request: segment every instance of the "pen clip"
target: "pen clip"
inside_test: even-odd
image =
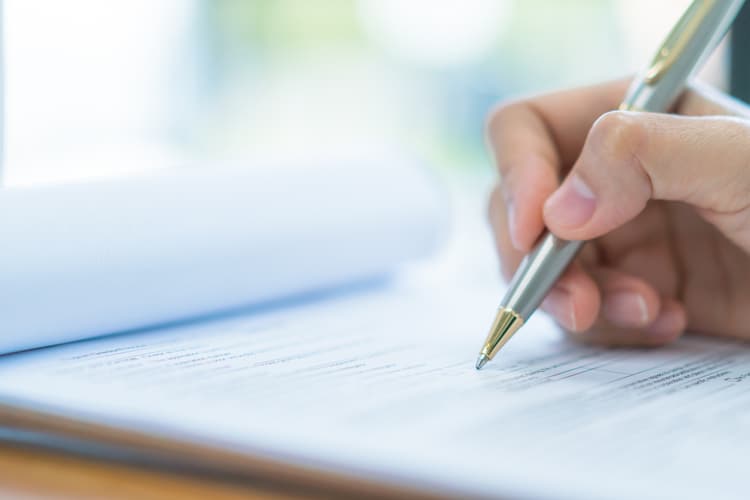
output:
[[[698,30],[705,18],[710,12],[717,0],[694,0],[666,38],[650,65],[644,78],[646,84],[651,85],[656,84],[678,58]]]

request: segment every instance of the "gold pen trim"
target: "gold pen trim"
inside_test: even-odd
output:
[[[718,0],[694,0],[665,39],[661,47],[653,59],[645,75],[644,80],[646,84],[652,85],[658,82],[669,69],[678,59],[700,27],[704,19],[711,11]]]
[[[523,324],[524,320],[521,316],[511,309],[500,307],[498,311],[487,337],[479,356],[484,356],[491,360],[494,356]]]

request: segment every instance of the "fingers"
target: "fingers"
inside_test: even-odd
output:
[[[610,347],[659,347],[675,341],[684,333],[687,321],[684,307],[678,302],[672,299],[663,299],[660,313],[651,324],[643,328],[627,328],[614,325],[603,319],[599,320],[590,330],[583,332],[571,332],[573,337],[588,344]]]
[[[612,346],[659,346],[673,341],[683,333],[686,327],[687,319],[684,307],[678,302],[672,299],[660,297],[654,288],[643,280],[614,269],[599,267],[592,268],[587,273],[577,263],[550,293],[542,308],[552,315],[557,322],[577,339],[593,344]]]
[[[623,328],[639,329],[645,327],[655,320],[660,310],[661,302],[659,295],[651,285],[640,279],[611,268],[597,267],[590,271],[598,285],[602,295],[602,302],[601,315],[608,323]]]
[[[579,262],[574,262],[561,277],[546,297],[542,305],[542,309],[549,313],[566,331],[577,332],[587,331],[595,322],[600,309],[601,295],[596,284],[589,274],[585,272]]]
[[[572,165],[579,154],[587,133],[591,126],[601,114],[617,108],[624,97],[628,84],[626,79],[567,90],[507,103],[496,108],[490,115],[487,127],[488,138],[502,175],[506,173],[503,167],[503,160],[514,157],[517,152],[528,150],[527,146],[533,146],[533,152],[540,146],[540,151],[564,165]],[[547,143],[548,138],[552,140],[551,144]]]
[[[542,209],[545,200],[558,186],[559,161],[553,140],[549,134],[540,116],[529,106],[520,103],[501,108],[495,112],[489,126],[490,142],[501,177],[501,193],[507,219],[506,228],[510,244],[519,251],[528,252],[544,228],[543,224]]]
[[[594,125],[589,133],[580,156],[561,187],[544,204],[544,220],[550,230],[562,238],[587,240],[598,237],[620,226],[640,213],[650,199],[656,199],[685,202],[708,213],[733,213],[750,206],[750,176],[747,171],[750,154],[750,123],[739,119],[726,117],[686,117],[651,113],[611,112],[602,116]]]
[[[558,187],[561,170],[572,164],[578,155],[587,131],[600,114],[617,106],[625,91],[626,82],[614,82],[593,87],[577,89],[506,104],[497,108],[491,115],[487,127],[488,142],[501,176],[503,198],[506,208],[507,228],[510,244],[519,251],[528,252],[543,230],[543,205],[548,196]]]
[[[560,278],[545,300],[542,308],[552,315],[563,328],[569,331],[587,331],[596,320],[600,307],[600,293],[597,285],[589,274],[584,271],[580,263],[574,262]],[[492,227],[496,247],[505,279],[510,279],[517,268],[525,253],[514,248],[510,241],[508,233],[508,221],[503,198],[500,192],[500,188],[496,187],[491,194],[488,213],[489,221]],[[585,256],[587,248],[581,254]]]

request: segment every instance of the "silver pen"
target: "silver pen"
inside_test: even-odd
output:
[[[682,91],[688,79],[713,51],[727,31],[745,0],[694,0],[669,34],[647,68],[639,74],[629,88],[619,110],[662,112],[668,111]],[[562,240],[547,231],[529,255],[524,258],[510,283],[476,362],[476,368],[480,369],[491,359],[534,312],[557,280],[574,258],[584,242]]]

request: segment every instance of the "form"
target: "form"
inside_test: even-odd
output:
[[[396,284],[381,289],[295,306],[145,332],[80,342],[0,358],[0,404],[40,409],[85,422],[98,422],[222,447],[333,471],[340,470],[370,479],[453,495],[504,496],[528,498],[746,498],[750,487],[744,458],[750,439],[750,349],[745,345],[690,336],[662,350],[610,350],[588,347],[570,341],[541,314],[536,316],[482,372],[472,366],[498,294],[466,290],[438,293]]]

